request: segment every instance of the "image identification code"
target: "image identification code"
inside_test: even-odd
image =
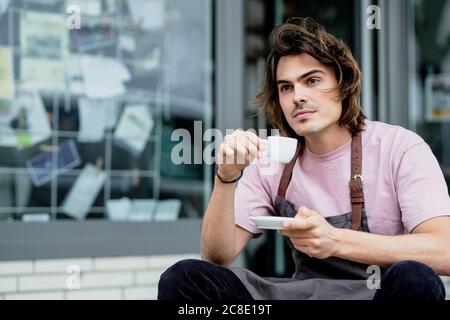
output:
[[[219,307],[209,306],[190,306],[187,304],[184,306],[180,306],[178,309],[178,315],[202,315],[208,318],[214,314],[229,315],[269,315],[271,310],[272,305],[268,304],[261,305],[245,304],[233,304],[223,305]]]

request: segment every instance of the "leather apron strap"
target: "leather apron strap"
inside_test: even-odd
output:
[[[362,147],[361,134],[360,132],[352,137],[351,156],[351,175],[349,183],[350,195],[351,199],[352,211],[352,229],[357,231],[360,227],[361,223],[361,212],[364,205],[363,181],[362,172]]]
[[[361,225],[362,209],[364,206],[363,179],[362,174],[362,144],[361,133],[359,132],[352,137],[351,148],[351,174],[349,183],[352,211],[352,230],[359,230]],[[291,179],[294,166],[300,154],[301,146],[299,142],[294,158],[284,167],[278,190],[278,196],[284,198],[285,198],[286,192]]]
[[[290,182],[292,175],[293,169],[298,158],[300,154],[301,149],[301,145],[300,140],[297,145],[297,149],[295,155],[291,161],[285,165],[280,182],[278,190],[278,196],[285,198],[286,191]]]

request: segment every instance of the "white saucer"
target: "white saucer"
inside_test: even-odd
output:
[[[252,221],[254,221],[257,227],[261,229],[266,229],[277,230],[282,228],[282,226],[283,222],[288,221],[292,221],[296,219],[294,218],[285,217],[273,216],[253,216],[255,217],[250,217]]]

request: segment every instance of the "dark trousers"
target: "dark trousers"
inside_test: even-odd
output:
[[[162,274],[158,286],[158,300],[211,300],[215,301],[224,300],[253,300],[252,296],[237,276],[230,270],[221,266],[200,260],[188,259],[177,262]],[[419,300],[445,300],[445,288],[440,278],[430,267],[415,261],[401,261],[389,267],[381,278],[380,288],[375,291],[374,300],[392,300],[396,299]]]
[[[382,301],[383,300],[415,300],[438,301],[445,299],[446,293],[444,285],[440,277],[427,265],[414,261],[401,261],[388,268],[381,278],[380,289],[376,290],[374,300]]]

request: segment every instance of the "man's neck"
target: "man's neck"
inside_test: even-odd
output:
[[[319,132],[305,136],[306,145],[309,150],[313,153],[318,154],[325,154],[331,152],[336,149],[340,147],[349,141],[352,137],[350,132],[345,128],[341,127],[336,124],[325,129]]]

